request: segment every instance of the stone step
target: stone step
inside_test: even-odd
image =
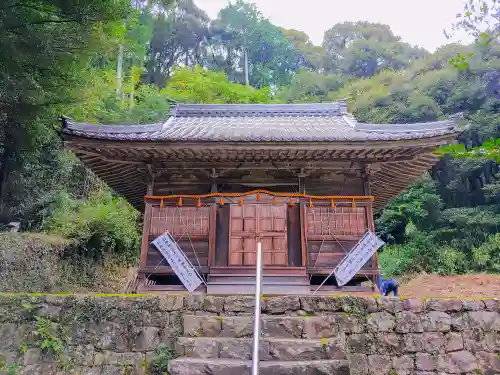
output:
[[[346,360],[347,356],[345,350],[345,346],[342,339],[338,338],[313,340],[309,339],[288,339],[262,338],[260,342],[260,361],[302,361],[325,360]],[[180,337],[177,341],[176,351],[178,355],[185,357],[209,359],[223,359],[250,360],[252,357],[252,339],[221,338],[191,337]]]
[[[263,284],[269,283],[270,284],[284,284],[303,285],[305,284],[310,285],[309,279],[305,274],[304,276],[300,275],[297,276],[293,275],[274,275],[263,275]],[[256,280],[256,276],[254,275],[243,274],[221,275],[215,274],[211,274],[208,278],[208,283],[215,283],[231,281],[231,282],[244,283],[251,283],[255,284]]]
[[[261,328],[263,337],[306,339],[322,339],[333,338],[343,336],[344,332],[351,332],[357,330],[355,318],[348,316],[286,316],[262,315],[262,321]],[[239,338],[252,337],[253,333],[253,316],[249,315],[245,316],[221,316],[199,315],[183,315],[183,336],[192,337],[220,337]]]
[[[307,275],[264,275],[262,282],[262,293],[266,295],[306,295],[310,294],[310,284]],[[207,293],[212,294],[228,294],[233,295],[237,294],[250,295],[255,294],[256,283],[254,275],[237,274],[239,275],[210,275],[207,284]]]
[[[182,357],[170,361],[168,375],[250,375],[251,371],[251,361],[232,360],[222,359],[211,359],[187,358]],[[279,374],[294,375],[350,375],[348,360],[323,360],[321,361],[277,361],[261,362],[259,365],[259,375],[275,375]]]
[[[255,295],[255,282],[251,283],[234,283],[230,282],[216,283],[207,283],[207,294],[218,295]],[[273,284],[263,283],[262,288],[262,294],[267,296],[276,295],[288,295],[297,296],[299,295],[306,296],[311,294],[311,289],[309,284]]]

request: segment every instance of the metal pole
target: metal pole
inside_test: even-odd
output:
[[[255,307],[254,316],[253,339],[252,374],[253,375],[259,375],[259,344],[261,333],[261,305],[262,283],[262,255],[261,244],[260,240],[257,244],[256,286],[255,293]]]

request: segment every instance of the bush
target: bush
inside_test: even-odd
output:
[[[472,269],[479,272],[500,273],[500,233],[498,233],[489,237],[486,242],[477,247],[473,248],[472,253]]]
[[[59,236],[34,233],[0,233],[0,292],[69,292],[100,291],[105,292],[117,290],[122,282],[122,275],[123,269],[119,268],[117,260],[107,256],[101,262],[77,257],[64,259],[66,252],[73,248],[74,243]]]
[[[129,263],[137,260],[140,244],[140,234],[138,221],[139,213],[122,198],[115,197],[106,189],[93,195],[87,200],[77,200],[65,195],[61,195],[55,208],[47,222],[45,229],[50,233],[58,234],[73,241],[73,251],[65,255],[74,256],[96,260],[102,260],[107,254],[121,259],[121,263]]]
[[[380,254],[380,261],[383,271],[385,277],[416,274],[424,272],[429,273],[435,273],[443,275],[462,273],[467,269],[467,261],[464,253],[448,246],[441,246],[434,241],[432,237],[423,232],[415,231],[408,235],[407,241],[403,244],[386,246]]]

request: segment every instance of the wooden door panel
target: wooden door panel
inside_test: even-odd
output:
[[[254,237],[247,237],[243,239],[243,248],[245,252],[256,252],[256,238]]]
[[[247,233],[248,234],[253,233],[253,234],[257,232],[257,219],[255,218],[245,218],[243,222],[243,231]]]
[[[238,205],[231,205],[230,244],[230,255],[229,257],[231,265],[256,265],[257,237],[261,241],[264,265],[275,265],[286,266],[288,263],[287,240],[287,205],[259,204],[247,204],[242,207]]]
[[[243,232],[244,226],[244,220],[241,218],[232,217],[231,220],[231,228],[233,232]]]
[[[273,250],[277,251],[286,252],[287,250],[287,242],[286,237],[274,237],[273,240]]]
[[[286,218],[273,218],[273,220],[272,227],[274,232],[281,232],[286,233]]]
[[[244,218],[255,218],[257,215],[257,209],[256,205],[248,204],[250,205],[245,205],[243,206],[243,210]]]
[[[231,249],[234,249],[234,251],[243,251],[244,248],[243,243],[243,238],[239,237],[232,237],[231,240]]]
[[[244,257],[243,261],[244,265],[255,265],[256,263],[256,257],[257,257],[255,252],[251,253],[250,252],[246,252],[245,254],[244,252]]]
[[[285,253],[274,253],[273,256],[273,265],[282,266],[287,266],[288,261],[287,257],[287,253],[283,252]]]
[[[259,233],[271,232],[273,231],[272,224],[272,219],[270,218],[259,218]]]
[[[243,252],[237,252],[232,250],[230,253],[229,261],[229,265],[242,265],[243,263]]]

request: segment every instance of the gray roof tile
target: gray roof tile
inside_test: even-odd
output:
[[[164,124],[138,125],[96,125],[75,123],[68,119],[64,120],[63,133],[89,138],[116,140],[149,141],[246,141],[306,142],[337,141],[404,140],[432,137],[455,133],[458,128],[457,119],[411,124],[368,124],[358,123],[354,117],[347,113],[344,102],[321,104],[229,104],[225,105],[187,104],[177,104],[173,110],[171,116]]]

